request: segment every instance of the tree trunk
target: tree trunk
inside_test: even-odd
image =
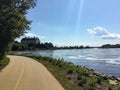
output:
[[[8,42],[2,42],[2,43],[0,43],[0,60],[3,59],[6,56],[6,51],[8,50],[8,45],[9,43]],[[1,42],[1,41],[0,41]]]

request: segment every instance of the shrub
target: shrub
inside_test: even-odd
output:
[[[78,69],[77,72],[78,74],[88,77],[90,73],[88,71],[84,69]]]
[[[56,62],[56,66],[57,64],[60,68],[64,66],[65,62],[62,60],[57,60]]]
[[[96,90],[94,86],[90,86],[86,89],[89,90]]]
[[[71,77],[68,77],[68,80],[71,80]]]
[[[100,84],[102,80],[102,77],[99,76],[95,79],[97,79],[97,83],[99,83]]]
[[[75,71],[71,68],[69,68],[67,73],[69,74],[73,74],[73,71]]]
[[[77,80],[81,80],[82,79],[81,75],[78,75],[77,78]]]
[[[78,85],[80,86],[84,86],[82,85],[87,83],[87,79],[84,77],[79,81]]]
[[[108,90],[113,90],[113,86],[109,85],[108,88]]]
[[[92,79],[91,81],[90,79],[88,86],[88,90],[96,90],[96,84],[97,80],[96,79]]]
[[[95,87],[96,85],[96,80],[91,80],[88,85],[91,86]]]
[[[108,80],[108,79],[105,75],[103,78],[104,80]]]

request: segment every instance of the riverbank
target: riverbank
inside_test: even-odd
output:
[[[34,56],[30,56],[35,59],[36,59],[36,60],[44,65],[56,78],[66,90],[119,90],[120,88],[120,80],[118,78],[111,76],[111,77],[107,75],[99,73],[100,72],[96,72],[93,70],[91,70],[85,67],[75,65],[70,62],[66,62],[63,60],[50,58],[48,57]]]
[[[77,49],[70,50],[72,49],[68,50],[47,50],[29,51],[13,52],[13,54],[21,55],[25,55],[42,56],[46,56],[55,58],[59,59],[57,58],[63,58],[65,61],[74,63],[75,65],[84,66],[90,69],[92,69],[99,72],[103,73],[107,75],[111,75],[117,77],[119,77],[120,79],[120,57],[119,52],[120,54],[120,49],[118,48],[116,49],[79,49],[75,50]]]

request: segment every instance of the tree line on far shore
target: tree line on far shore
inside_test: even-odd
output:
[[[47,43],[49,42],[34,44],[36,43],[24,44],[23,44],[17,41],[15,41],[11,46],[11,51],[18,51],[31,50],[41,50],[39,49],[45,50],[50,49],[54,49],[54,47],[52,43]]]
[[[101,48],[120,48],[120,44],[110,45],[112,44],[104,44],[106,45],[102,45]]]
[[[55,46],[51,43],[50,42],[48,43],[49,42],[34,44],[36,43],[31,43],[27,45],[25,44],[23,44],[17,41],[15,41],[15,42],[11,44],[11,49],[10,47],[11,51],[19,51],[32,50],[48,50],[61,49],[83,49],[96,48],[120,48],[120,44],[114,44],[116,45],[109,44],[105,44],[99,47],[94,47],[86,46],[80,45],[82,46],[60,46],[62,47]]]
[[[47,43],[49,42],[35,44],[35,43],[24,44],[20,42],[16,41],[15,42],[11,44],[11,46],[10,50],[13,51],[19,51],[32,50],[51,50],[55,49],[53,50],[58,49],[81,49],[94,48],[92,47],[86,46],[80,45],[82,46],[60,46],[62,47],[54,46],[51,42]]]
[[[80,49],[91,48],[93,47],[85,46],[85,47],[81,45],[82,46],[63,46],[61,47],[55,46],[51,43],[47,43],[49,42],[34,44],[36,43],[24,44],[17,41],[15,41],[15,42],[11,44],[11,51],[18,51],[31,50],[47,50],[60,49]]]
[[[80,45],[82,46],[60,46],[62,47],[55,46],[51,43],[46,42],[44,43],[40,43],[36,44],[32,43],[27,45],[25,44],[23,44],[17,41],[15,41],[15,42],[11,44],[11,49],[10,47],[11,51],[19,51],[32,50],[48,50],[61,49],[83,49],[96,48],[120,48],[120,44],[113,45],[109,44],[106,44],[99,47],[94,47],[86,46]]]

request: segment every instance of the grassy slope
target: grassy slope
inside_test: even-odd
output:
[[[0,60],[0,70],[2,70],[7,64],[8,66],[9,60],[9,58],[5,57],[4,59]]]
[[[105,77],[96,74],[92,71],[84,67],[78,66],[73,65],[72,63],[64,62],[64,60],[58,60],[51,58],[47,57],[43,57],[39,56],[40,57],[33,57],[32,55],[32,59],[33,58],[40,62],[52,73],[65,89],[66,90],[120,90],[120,82],[118,81],[117,80],[115,85],[110,84],[109,80],[108,78],[104,76]]]

